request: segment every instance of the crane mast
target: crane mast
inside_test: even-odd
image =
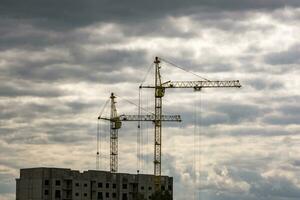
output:
[[[117,113],[116,104],[116,100],[115,102],[116,96],[112,92],[110,97],[111,101],[111,109],[110,118],[103,117],[99,116],[98,119],[106,120],[110,122],[110,171],[114,173],[118,172],[118,129],[120,129],[122,125],[122,121],[152,121],[154,124],[157,120],[156,115],[150,114],[152,115],[124,115],[126,114],[118,115]],[[161,115],[161,112],[160,114],[160,121],[177,122],[181,122],[181,118],[180,115]],[[97,156],[99,155],[97,152]]]
[[[155,66],[155,117],[154,126],[155,124],[154,133],[154,174],[156,175],[155,180],[155,188],[159,187],[160,183],[161,167],[161,138],[161,132],[162,128],[161,125],[162,105],[162,98],[164,95],[164,90],[162,87],[160,71],[160,66],[159,64],[160,62],[156,56],[155,62],[154,60]]]
[[[120,121],[115,121],[111,120],[110,123],[110,168],[111,172],[117,172],[118,170],[118,130],[121,126],[121,125]],[[111,109],[110,118],[112,119],[116,119],[117,117],[117,112],[115,98],[116,98],[112,92],[110,97],[111,99]]]
[[[154,164],[155,186],[155,190],[160,190],[161,164],[161,155],[162,135],[161,137],[162,132],[162,128],[161,124],[162,120],[162,97],[164,96],[166,88],[192,88],[196,91],[200,91],[203,88],[240,88],[241,86],[238,80],[228,81],[208,81],[210,80],[204,81],[168,81],[163,84],[161,80],[160,67],[160,61],[158,57],[155,57],[154,63],[155,65],[155,82],[154,86],[145,86],[141,85],[140,88],[154,88],[155,92],[155,116],[154,127],[155,125],[154,132]]]

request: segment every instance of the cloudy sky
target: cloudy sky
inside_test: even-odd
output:
[[[150,66],[150,71],[144,84],[153,84],[153,57],[158,56],[174,63],[187,70],[211,80],[240,80],[243,87],[239,89],[207,89],[197,93],[191,89],[167,90],[164,99],[164,113],[169,114],[181,114],[183,123],[165,123],[163,130],[163,173],[174,177],[174,199],[241,200],[292,200],[300,198],[300,108],[299,104],[300,74],[300,0],[209,0],[137,1],[79,0],[45,1],[31,0],[24,1],[10,0],[1,0],[0,9],[0,200],[11,200],[15,198],[15,178],[19,176],[19,168],[51,166],[84,170],[95,169],[96,133],[96,120],[101,108],[112,92],[117,93],[119,113],[133,114],[137,112],[137,108],[124,99],[138,102],[138,88]],[[120,131],[120,161],[119,171],[135,173],[137,168],[136,143],[136,123],[126,123]],[[153,173],[153,133],[152,124],[143,123],[142,130],[140,167],[143,173]],[[197,76],[185,72],[162,62],[162,80],[200,80]],[[108,170],[108,124],[101,123],[101,169]],[[148,112],[153,110],[153,91],[144,89],[142,93],[142,104]]]

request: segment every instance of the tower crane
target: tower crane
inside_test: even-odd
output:
[[[160,71],[161,67],[160,64],[161,60],[156,56],[154,61],[155,67],[155,80],[154,85],[149,85],[145,86],[141,85],[139,88],[154,88],[155,103],[155,107],[154,132],[154,164],[155,186],[155,190],[160,190],[161,164],[161,156],[162,134],[162,97],[164,97],[165,89],[170,88],[192,88],[196,91],[200,91],[203,88],[240,88],[241,86],[239,80],[225,81],[212,81],[208,80],[202,81],[169,81],[162,83]]]
[[[116,100],[115,102],[116,96],[112,92],[110,98],[111,103],[111,107],[110,118],[103,117],[99,116],[98,121],[100,119],[110,121],[110,171],[114,173],[118,172],[118,129],[120,129],[122,124],[122,121],[150,121],[155,122],[156,119],[154,114],[148,115],[129,115],[121,114],[123,115],[118,115],[116,107]],[[160,120],[162,121],[177,122],[181,122],[181,118],[180,115],[160,115]],[[99,152],[97,152],[97,156],[99,156]]]

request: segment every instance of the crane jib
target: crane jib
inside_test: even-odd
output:
[[[234,80],[230,81],[169,81],[165,83],[158,87],[161,88],[192,88],[196,89],[207,88],[231,88],[229,87],[236,88],[240,88],[241,86],[239,80]],[[157,88],[157,87],[150,85],[146,86],[140,86],[140,88]]]

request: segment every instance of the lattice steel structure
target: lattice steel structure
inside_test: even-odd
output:
[[[122,125],[122,121],[152,121],[154,124],[157,120],[155,116],[156,115],[124,115],[126,114],[119,115],[117,114],[116,103],[115,98],[117,97],[112,92],[110,97],[111,101],[111,109],[110,118],[103,117],[99,116],[98,119],[101,119],[110,121],[110,171],[113,172],[118,172],[118,129],[120,129]],[[161,115],[160,120],[160,121],[177,122],[181,122],[181,118],[180,115]]]
[[[166,88],[194,88],[195,91],[199,91],[203,88],[240,88],[241,86],[238,80],[228,81],[208,81],[210,80],[204,81],[169,81],[162,83],[160,71],[161,66],[160,65],[160,61],[157,56],[154,61],[155,67],[155,86],[145,86],[141,85],[140,88],[155,88],[155,118],[154,125],[155,123],[154,133],[154,174],[156,177],[155,182],[156,190],[160,190],[161,163],[161,151],[162,139],[161,141],[162,135],[162,117],[163,119],[162,110],[162,97],[164,96]]]

